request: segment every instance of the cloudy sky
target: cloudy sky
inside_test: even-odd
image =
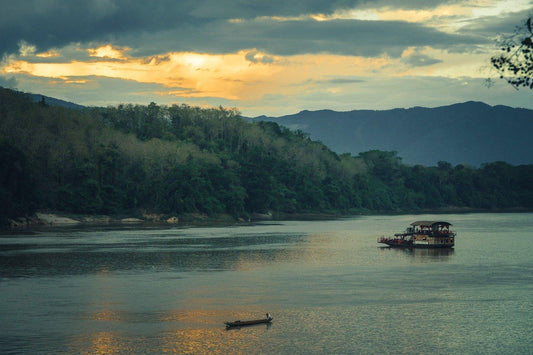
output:
[[[503,80],[495,79],[493,87],[485,86],[485,78],[497,76],[490,69],[490,57],[498,52],[496,40],[499,35],[510,33],[533,13],[533,0],[263,0],[26,0],[22,1],[0,0],[0,85],[28,92],[40,93],[85,105],[105,106],[126,103],[187,104],[204,107],[215,106],[236,107],[246,116],[291,114],[303,110],[331,109],[339,111],[421,106],[432,107],[473,100],[533,109],[533,90],[515,90]]]

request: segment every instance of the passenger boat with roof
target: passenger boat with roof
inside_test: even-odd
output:
[[[394,237],[382,237],[378,239],[378,243],[382,243],[391,247],[412,248],[453,248],[455,240],[456,233],[450,230],[451,223],[442,221],[417,221],[410,224],[410,227],[407,228],[405,232],[394,234]]]

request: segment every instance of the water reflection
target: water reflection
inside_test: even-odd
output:
[[[254,235],[238,233],[226,237],[212,236],[154,235],[132,237],[117,235],[112,231],[97,238],[67,238],[59,236],[55,238],[31,239],[26,242],[6,243],[5,240],[0,241],[0,277],[23,277],[72,275],[146,270],[151,271],[209,271],[248,270],[262,264],[292,259],[299,249],[295,247],[303,240],[304,234],[281,234],[271,233]]]
[[[450,261],[455,252],[453,248],[412,248],[401,248],[379,247],[379,250],[384,253],[396,253],[407,256],[413,261],[422,263],[433,262],[445,262]]]
[[[294,222],[250,228],[206,228],[186,230],[129,230],[47,233],[0,238],[0,353],[92,353],[195,353],[261,353],[284,354],[331,353],[341,354],[450,353],[533,354],[530,327],[533,307],[531,299],[532,271],[531,214],[511,215],[505,217],[476,215],[467,219],[460,216],[405,216],[367,217],[344,221],[312,223]],[[460,243],[455,249],[379,249],[375,237],[412,221],[438,219],[451,220],[462,229]],[[225,321],[260,318],[268,310],[276,318],[271,328],[259,326],[226,331]],[[494,220],[499,221],[490,231],[478,228]]]
[[[235,353],[237,348],[239,353],[256,353],[260,352],[260,345],[263,341],[264,336],[269,327],[247,327],[240,328],[236,331],[227,331],[221,320],[232,320],[235,316],[232,312],[216,311],[195,311],[185,312],[179,311],[179,315],[183,320],[187,319],[190,323],[194,322],[201,323],[201,327],[196,324],[192,324],[188,327],[175,329],[165,333],[161,338],[161,351],[165,352],[185,354],[218,353]],[[257,312],[244,312],[237,316],[244,318],[257,318]]]
[[[89,338],[89,343],[87,348],[87,354],[116,354],[125,353],[132,350],[130,347],[128,350],[128,346],[127,342],[119,340],[119,336],[114,332],[98,332],[92,334]]]
[[[130,331],[116,331],[101,331],[91,332],[72,337],[67,344],[67,349],[85,350],[81,353],[92,354],[112,354],[141,353],[148,349],[153,353],[201,354],[208,353],[235,353],[235,349],[239,349],[238,353],[256,353],[265,333],[271,327],[248,327],[228,332],[223,324],[222,319],[231,319],[234,315],[226,311],[184,310],[171,310],[163,314],[153,315],[147,314],[138,319],[136,314],[124,314],[119,317],[112,316],[111,320],[125,324],[130,324],[132,322],[150,319],[154,322],[167,324],[167,329],[150,334],[146,331],[147,327],[143,327],[143,335],[138,336]],[[97,328],[105,328],[107,317],[103,319],[96,314],[89,319],[97,320],[100,324]],[[246,313],[241,315],[245,317],[251,317],[255,315]]]
[[[238,326],[226,327],[226,331],[240,330],[244,328],[251,328],[260,327],[264,328],[268,330],[272,327],[272,323],[261,323],[252,325],[244,326]]]

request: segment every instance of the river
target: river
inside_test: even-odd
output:
[[[533,213],[475,214],[364,216],[325,221],[286,221],[219,227],[125,228],[62,228],[0,235],[0,353],[91,354],[158,353],[199,354],[203,353],[328,354],[532,354],[533,348]],[[457,234],[455,248],[450,250],[406,250],[385,248],[376,242],[378,237],[402,231],[414,220],[444,220],[452,223]],[[223,323],[227,321],[261,318],[268,311],[274,318],[273,323],[227,330]]]

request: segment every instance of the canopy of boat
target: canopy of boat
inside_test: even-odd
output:
[[[452,225],[451,223],[442,221],[417,221],[412,223],[411,222],[411,226],[429,227],[440,226],[448,226]]]

